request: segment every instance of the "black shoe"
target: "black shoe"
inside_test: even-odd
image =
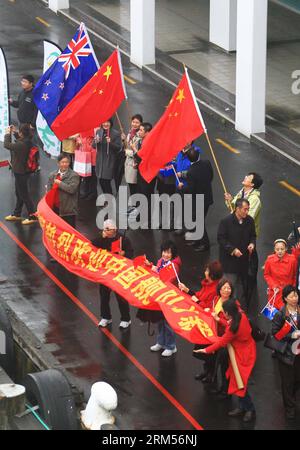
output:
[[[255,411],[246,411],[246,413],[245,413],[243,418],[243,422],[246,423],[253,421],[255,419],[256,415]]]
[[[234,410],[228,412],[228,416],[233,417],[238,417],[243,415],[245,411],[239,408],[235,408]]]
[[[229,396],[227,392],[225,391],[221,391],[223,390],[219,391],[217,394],[217,398],[220,400],[223,400],[229,398]]]
[[[206,377],[202,378],[201,382],[202,380],[202,384],[203,383],[211,384],[212,382],[212,378],[209,376],[204,376]]]
[[[207,377],[207,375],[204,371],[203,373],[197,374],[194,376],[194,379],[198,380],[202,380]]]

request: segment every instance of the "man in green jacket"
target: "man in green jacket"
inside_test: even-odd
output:
[[[242,183],[243,187],[234,197],[229,193],[226,192],[224,195],[227,206],[230,204],[234,207],[236,200],[240,198],[244,198],[248,200],[250,204],[249,216],[253,217],[255,224],[256,236],[259,236],[260,230],[260,220],[261,204],[260,193],[259,189],[263,183],[263,181],[260,175],[254,172],[252,172],[246,175]]]
[[[263,183],[263,180],[260,175],[254,172],[249,172],[245,177],[242,183],[243,187],[234,197],[231,194],[227,193],[224,194],[226,205],[230,208],[230,204],[234,207],[236,200],[240,198],[244,198],[248,200],[250,208],[248,214],[254,219],[256,235],[258,238],[260,231],[260,222],[261,204],[260,193],[259,189]],[[256,247],[249,260],[248,273],[248,279],[247,283],[248,287],[248,307],[250,302],[253,292],[257,282],[258,262],[258,256]]]

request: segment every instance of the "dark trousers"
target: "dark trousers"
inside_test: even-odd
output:
[[[255,411],[255,408],[251,398],[248,391],[246,391],[246,393],[245,397],[239,397],[239,408],[244,411]]]
[[[213,380],[216,384],[217,387],[223,392],[227,392],[228,388],[228,381],[226,377],[226,373],[228,368],[228,358],[229,360],[228,352],[226,348],[222,348],[217,351],[213,376]],[[218,372],[220,372],[220,384],[218,387]]]
[[[25,203],[28,213],[28,215],[32,215],[35,211],[34,206],[29,194],[29,180],[30,174],[14,174],[15,178],[15,191],[17,200],[15,208],[13,215],[17,216],[21,216],[23,206]]]
[[[226,273],[226,271],[225,270],[224,277],[228,279],[232,282],[235,290],[235,297],[239,299],[244,309],[248,309],[253,289],[249,289],[249,282],[248,273],[243,271],[239,273]]]
[[[103,179],[99,179],[99,183],[101,187],[104,194],[112,194],[112,191],[111,180]]]
[[[110,305],[109,305],[111,289],[103,285],[99,285],[100,299],[100,310],[101,318],[107,319],[111,319],[111,314]],[[115,294],[117,299],[118,304],[121,316],[121,321],[126,321],[127,323],[130,319],[129,303],[117,294]]]
[[[296,391],[300,384],[300,356],[296,356],[295,360],[293,365],[289,365],[282,362],[278,359],[279,370],[281,378],[281,386],[284,406],[287,412],[294,412],[296,405]]]
[[[211,205],[205,205],[204,208],[204,232],[203,236],[199,242],[199,244],[207,246],[210,246],[210,243],[208,235],[206,228],[206,217],[208,213],[209,207]],[[196,215],[194,218],[195,221],[196,217]]]
[[[135,183],[128,183],[128,185],[130,196],[131,196],[137,193],[138,191],[138,187],[137,183],[133,184]]]
[[[76,224],[76,216],[74,215],[70,215],[68,216],[61,216],[62,219],[67,223],[74,228],[75,228]]]
[[[97,178],[95,172],[95,168],[93,165],[92,170],[92,175],[88,177],[82,177],[81,181],[80,190],[80,198],[86,198],[90,199],[93,198],[97,198]]]

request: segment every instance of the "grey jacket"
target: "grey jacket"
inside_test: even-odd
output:
[[[59,215],[63,216],[78,215],[78,194],[79,190],[80,178],[78,174],[69,168],[62,178],[62,182],[60,184],[58,188],[59,192]],[[58,171],[57,170],[50,174],[47,186],[48,191],[52,188],[54,181],[57,175]]]
[[[110,129],[110,135],[111,141],[108,146],[105,136],[104,130],[100,128],[95,135],[99,137],[100,142],[96,143],[94,139],[93,147],[97,149],[96,164],[95,169],[97,178],[101,179],[110,180],[114,178],[115,169],[118,159],[118,153],[122,150],[121,137],[119,132],[113,129]]]

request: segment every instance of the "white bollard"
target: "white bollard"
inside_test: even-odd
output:
[[[108,383],[104,382],[97,382],[92,385],[91,391],[91,395],[88,402],[85,410],[81,411],[81,421],[84,427],[85,428],[91,430],[100,430],[103,424],[114,424],[115,420],[111,413],[111,411],[116,409],[118,403],[117,394],[115,390]]]

